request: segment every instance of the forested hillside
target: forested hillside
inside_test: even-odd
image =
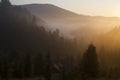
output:
[[[68,37],[62,34],[61,33],[58,29],[54,30],[52,30],[46,29],[46,24],[49,22],[44,21],[44,19],[39,18],[32,13],[30,12],[25,8],[18,6],[13,5],[8,1],[10,0],[1,0],[0,7],[0,79],[5,80],[3,79],[9,80],[16,79],[20,79],[25,80],[23,79],[44,80],[98,80],[102,79],[100,78],[107,79],[119,79],[120,71],[119,73],[120,67],[119,59],[120,55],[120,37],[119,39],[120,33],[120,28],[116,28],[111,31],[107,33],[101,34],[101,35],[94,38],[87,38],[92,36],[90,33],[89,36],[79,37],[74,38]],[[62,13],[64,13],[68,14],[70,12],[63,11]],[[75,16],[72,12],[70,16]],[[58,10],[58,14],[61,9],[59,8]],[[47,5],[47,9],[50,6],[50,5]],[[86,29],[90,31],[88,27]],[[51,5],[52,9],[54,6]],[[50,17],[53,18],[52,14]],[[100,22],[103,20],[101,19],[100,18]],[[90,43],[91,40],[94,41]],[[96,18],[93,19],[96,21]],[[73,24],[72,22],[71,20],[71,24]],[[85,17],[84,15],[83,20]],[[81,22],[82,20],[78,21]],[[92,25],[94,25],[93,22]],[[49,27],[48,24],[47,27]],[[65,23],[68,24],[70,23]],[[95,30],[90,30],[93,31]]]
[[[60,37],[59,30],[51,31],[45,29],[42,24],[40,25],[42,26],[38,25],[37,24],[38,19],[34,16],[27,10],[24,8],[19,7],[17,6],[13,6],[9,3],[10,4],[2,3],[1,1],[0,8],[0,56],[1,54],[0,63],[0,71],[1,75],[0,76],[4,78],[13,77],[20,77],[18,78],[25,77],[40,76],[42,73],[42,75],[46,73],[47,75],[49,72],[49,70],[47,70],[48,72],[47,74],[45,70],[48,69],[50,65],[53,69],[52,72],[55,72],[59,70],[56,68],[54,68],[54,65],[60,66],[65,64],[67,70],[70,71],[71,68],[73,68],[73,63],[76,65],[74,62],[76,59],[75,57],[80,57],[78,56],[79,50],[79,45],[78,45],[76,40],[68,39],[61,36]],[[42,21],[41,19],[41,23],[44,23],[43,19]],[[67,67],[72,67],[69,69],[67,69]],[[47,64],[48,64],[48,68],[47,69]],[[42,69],[46,67],[46,69]],[[47,63],[49,63],[50,60],[50,64]]]

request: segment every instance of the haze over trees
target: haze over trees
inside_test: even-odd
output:
[[[16,6],[12,6],[9,1],[8,3],[7,1],[4,3],[4,0],[2,0],[3,2],[0,3],[0,38],[1,36],[0,43],[0,48],[1,54],[0,52],[1,58],[1,68],[3,68],[1,73],[2,73],[1,77],[5,78],[10,77],[15,77],[19,78],[28,77],[32,77],[36,76],[45,75],[46,74],[46,70],[44,66],[48,66],[47,65],[51,66],[53,70],[50,72],[47,73],[54,73],[54,69],[56,70],[58,69],[55,69],[54,65],[56,65],[59,67],[58,65],[62,63],[63,60],[66,63],[75,57],[77,57],[77,55],[79,52],[78,45],[76,42],[76,40],[68,39],[61,36],[60,35],[58,30],[54,31],[49,31],[47,30],[43,27],[41,27],[45,25],[37,25],[37,18],[24,8],[23,8]],[[50,50],[51,61],[51,65],[47,64],[46,63],[50,60],[45,56],[47,55],[49,50]],[[38,72],[35,68],[39,66]],[[74,53],[76,53],[76,56],[73,56]],[[66,64],[66,67],[70,65]],[[36,62],[39,61],[38,63]]]
[[[58,30],[59,28],[60,32],[64,33],[64,35],[75,37],[77,38],[83,36],[81,37],[90,38],[96,36],[97,36],[102,33],[105,32],[103,33],[107,32],[112,29],[116,26],[119,26],[120,24],[120,18],[118,17],[112,17],[96,16],[91,16],[83,14],[78,14],[73,12],[57,6],[56,5],[48,4],[27,4],[23,5],[19,5],[22,7],[28,9],[31,13],[39,18],[40,18],[46,21],[49,25],[47,28],[49,28],[53,30],[57,28]]]
[[[119,52],[119,47],[116,42],[117,40],[119,41],[118,35],[119,36],[120,35],[119,30],[118,28],[106,34],[100,35],[97,39],[93,39],[93,44],[88,45],[89,41],[88,43],[84,38],[70,38],[62,36],[62,35],[58,29],[53,31],[46,29],[45,23],[47,22],[42,19],[39,19],[31,13],[25,8],[18,6],[14,6],[8,1],[10,0],[1,0],[0,7],[0,78],[3,79],[9,79],[16,78],[20,79],[29,78],[36,78],[40,79],[44,78],[46,80],[82,80],[93,79],[97,79],[101,77],[107,78],[111,78],[115,79],[119,78],[120,72],[119,73],[120,68],[119,57],[120,57]],[[110,38],[114,38],[111,40],[114,40],[112,44]],[[113,37],[112,36],[116,34],[119,34]],[[106,63],[110,61],[108,60],[112,61],[110,63]],[[86,35],[85,37],[88,39]],[[111,46],[116,45],[113,47]],[[114,55],[112,54],[117,53]]]

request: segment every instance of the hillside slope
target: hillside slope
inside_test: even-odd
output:
[[[115,17],[111,17],[95,16],[90,16],[78,14],[75,13],[61,8],[50,4],[30,4],[26,5],[21,5],[22,7],[27,8],[30,12],[36,16],[41,18],[47,22],[51,27],[48,27],[54,29],[58,28],[59,29],[64,33],[74,36],[78,37],[79,36],[86,36],[99,34],[99,33],[108,31],[112,29],[113,27],[118,26],[120,25],[120,18]]]

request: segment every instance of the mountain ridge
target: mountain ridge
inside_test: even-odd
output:
[[[27,6],[41,6],[39,5],[48,6],[53,6],[61,9],[72,13],[73,14],[77,15],[81,16],[79,15],[89,17],[93,17],[106,18],[114,18],[112,19],[116,18],[120,18],[120,17],[114,16],[107,16],[95,15],[96,16],[84,14],[77,13],[73,11],[59,7],[59,6],[52,4],[48,4],[50,3],[46,4],[48,3],[44,4],[32,3],[31,4],[27,4],[19,5],[17,6],[24,6],[22,7]]]
[[[28,4],[26,5],[19,5],[22,6],[24,8],[26,8],[34,15],[41,18],[42,19],[50,25],[49,28],[52,29],[59,29],[63,34],[67,34],[73,36],[81,36],[81,34],[85,36],[94,35],[99,34],[103,32],[106,32],[114,28],[114,26],[119,26],[120,24],[120,18],[118,17],[112,17],[96,16],[91,16],[87,15],[79,14],[73,12],[59,7],[55,5],[49,4]],[[94,30],[94,34],[93,32]]]

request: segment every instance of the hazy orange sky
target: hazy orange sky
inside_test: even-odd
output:
[[[120,17],[120,0],[9,0],[14,4],[18,4],[16,5],[24,4],[39,3],[39,4],[42,3],[54,4],[54,5],[64,8],[68,10],[70,10],[77,13],[82,14],[97,16],[115,16]]]

